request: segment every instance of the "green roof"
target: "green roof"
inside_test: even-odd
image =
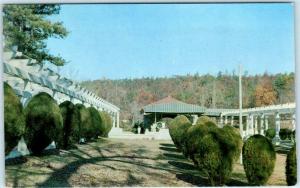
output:
[[[177,100],[172,98],[173,97],[168,96],[168,97],[156,102],[143,107],[143,112],[147,113],[151,112],[166,113],[204,113],[205,111],[205,107],[200,106],[192,104],[188,104]]]
[[[222,112],[224,112],[232,110],[233,109],[208,109],[204,107],[192,104],[185,103],[181,101],[175,99],[170,96],[167,97],[156,102],[150,104],[142,108],[142,112],[147,113],[155,113],[153,112],[160,113],[192,113],[201,114],[209,116],[220,116]]]

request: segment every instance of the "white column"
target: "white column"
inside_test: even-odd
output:
[[[58,100],[56,98],[57,93],[54,89],[52,92],[54,92],[52,94],[52,98],[57,101],[58,104],[60,104]]]
[[[296,121],[295,112],[292,116],[292,130],[294,131],[296,128]]]
[[[225,125],[228,123],[227,118],[227,116],[225,116]]]
[[[193,117],[193,121],[192,125],[195,125],[198,119],[198,115],[196,114],[191,116]]]
[[[275,145],[279,145],[280,143],[280,138],[279,134],[280,130],[280,115],[277,111],[275,114],[275,126],[276,134],[272,141]]]
[[[263,135],[264,135],[264,120],[265,118],[263,113],[260,117],[260,134]]]
[[[233,126],[234,120],[234,116],[231,116],[231,126]]]
[[[223,115],[221,113],[220,120],[220,124],[222,127],[223,123]]]
[[[254,134],[258,134],[258,116],[255,116],[254,119]]]
[[[247,134],[249,135],[253,135],[254,134],[253,125],[253,115],[251,114],[249,114],[247,118],[247,127],[248,129]]]
[[[113,127],[115,127],[115,129],[117,125],[116,124],[116,114],[115,113],[111,115],[113,122]]]
[[[265,116],[265,130],[268,130],[269,129],[268,124],[268,116]]]
[[[116,125],[117,123],[117,128],[119,128],[119,112],[117,112],[117,120]]]

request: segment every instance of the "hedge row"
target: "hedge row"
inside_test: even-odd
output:
[[[87,140],[91,140],[99,137],[97,136],[107,137],[112,127],[112,118],[105,112],[99,112],[93,107],[86,108],[83,104],[78,104],[74,105],[71,101],[65,101],[58,106],[56,102],[49,94],[42,92],[33,97],[23,111],[22,105],[18,97],[7,83],[4,83],[4,101],[5,147],[5,154],[7,154],[16,146],[22,135],[23,135],[30,151],[34,154],[39,154],[54,140],[58,148],[69,149],[73,143],[78,143],[81,138],[85,138]]]
[[[177,148],[181,150],[186,157],[190,158],[199,169],[207,175],[210,181],[211,185],[224,185],[230,176],[232,171],[234,161],[238,159],[241,150],[242,142],[239,132],[235,130],[235,128],[229,126],[225,126],[222,128],[218,128],[215,122],[209,118],[205,116],[200,117],[197,121],[196,125],[192,125],[190,121],[184,116],[177,116],[171,123],[169,127],[169,131],[172,139]]]
[[[275,135],[275,129],[269,129],[265,137],[261,135],[254,135],[247,139],[243,145],[239,130],[231,126],[226,125],[222,128],[219,128],[213,120],[205,116],[200,117],[196,123],[196,125],[191,125],[186,116],[181,115],[173,119],[169,126],[169,131],[172,139],[176,147],[183,152],[184,156],[192,160],[197,167],[206,175],[210,181],[211,185],[224,185],[231,175],[233,164],[239,157],[242,149],[243,164],[246,176],[250,185],[265,185],[272,173],[274,169],[276,158],[276,153],[270,139],[272,139]],[[288,185],[295,185],[297,180],[297,170],[295,145],[288,154],[286,162],[286,177]],[[282,128],[281,139],[284,139],[283,134],[287,132]]]

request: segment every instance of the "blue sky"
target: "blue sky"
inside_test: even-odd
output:
[[[191,74],[197,73],[202,74],[216,74],[220,71],[224,72],[236,70],[240,62],[249,74],[261,74],[266,71],[270,73],[289,72],[294,72],[294,14],[293,5],[288,3],[266,4],[259,3],[257,4],[101,4],[92,4],[62,5],[60,15],[50,17],[55,21],[62,21],[70,33],[65,39],[48,39],[48,46],[51,53],[60,55],[70,62],[60,69],[63,74],[77,80],[92,80],[104,78],[114,79],[127,78],[156,77]]]

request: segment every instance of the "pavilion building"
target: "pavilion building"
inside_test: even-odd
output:
[[[167,96],[167,97],[155,102],[145,106],[141,109],[141,113],[143,114],[144,118],[144,123],[146,127],[150,126],[153,124],[155,124],[160,121],[164,118],[174,118],[178,115],[186,115],[190,120],[193,124],[195,124],[199,116],[205,115],[213,118],[217,121],[220,116],[221,113],[224,112],[224,109],[220,110],[216,109],[208,109],[202,106],[197,105],[193,104],[189,104],[178,100],[170,96]]]

